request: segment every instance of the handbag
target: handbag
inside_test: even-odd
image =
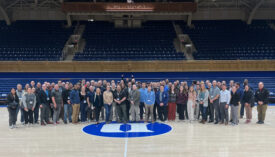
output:
[[[11,103],[9,103],[9,107],[13,109],[16,109],[18,105],[18,104],[15,100]]]
[[[91,108],[87,105],[85,108],[86,113],[87,112],[90,112],[91,110]]]

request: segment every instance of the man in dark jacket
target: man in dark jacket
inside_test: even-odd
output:
[[[268,103],[269,92],[268,90],[264,88],[264,86],[263,82],[260,82],[258,85],[258,89],[255,94],[255,102],[259,105],[257,106],[258,116],[258,120],[257,124],[264,124],[265,117]]]
[[[69,88],[69,84],[65,84],[65,90],[62,91],[62,96],[64,104],[64,123],[67,124],[67,119],[69,119],[70,124],[72,121],[72,116],[71,118],[72,112],[72,106],[70,102],[70,94],[71,90]]]
[[[79,113],[80,107],[80,101],[79,86],[80,85],[76,84],[75,83],[74,88],[71,92],[70,95],[70,102],[72,105],[73,110],[72,115],[72,122],[73,124],[77,124],[78,122]]]
[[[156,93],[156,100],[157,104],[159,107],[159,117],[161,121],[166,121],[167,119],[167,111],[168,101],[169,97],[168,92],[164,91],[164,86],[160,86],[160,90]]]
[[[233,127],[234,125],[238,125],[238,116],[239,106],[240,100],[240,96],[237,92],[237,90],[236,86],[233,86],[231,92],[231,98],[230,103],[231,107],[232,119],[232,123]]]
[[[245,90],[243,96],[243,103],[245,104],[246,116],[246,120],[247,118],[246,122],[247,124],[251,122],[252,116],[252,108],[254,105],[254,96],[253,92],[247,84],[245,87]]]
[[[46,123],[49,124],[53,124],[49,121],[50,105],[50,93],[47,89],[46,84],[43,84],[42,86],[42,90],[39,91],[38,96],[38,101],[40,102],[38,102],[41,112],[40,117],[41,125],[46,125]]]

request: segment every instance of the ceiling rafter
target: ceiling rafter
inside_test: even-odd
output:
[[[2,6],[2,4],[0,4],[0,12],[3,16],[5,20],[7,25],[10,25],[11,23],[10,19],[6,11]]]
[[[263,4],[264,0],[258,0],[256,4],[255,4],[253,8],[250,12],[248,16],[247,23],[247,24],[251,24],[255,14],[260,6]]]

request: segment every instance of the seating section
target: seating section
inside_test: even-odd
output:
[[[95,22],[87,23],[85,31],[83,37],[86,41],[86,46],[83,52],[79,52],[74,56],[74,60],[79,61],[93,60],[94,61],[106,60],[109,61],[123,61],[132,60],[136,61],[143,60],[182,60],[185,58],[183,53],[177,52],[176,51],[173,44],[173,40],[177,37],[173,27],[172,23],[168,21],[168,22],[159,21],[157,22],[147,22],[142,25],[142,28],[126,29],[119,28],[115,28],[113,23],[105,22]]]
[[[253,21],[252,25],[248,25],[244,22],[240,21],[228,21],[193,21],[194,28],[189,28],[184,22],[179,22],[185,35],[188,34],[195,45],[197,52],[194,56],[195,59],[200,60],[235,60],[237,59],[244,60],[275,59],[275,30],[272,29],[269,24],[271,23],[275,24],[275,21]]]
[[[73,28],[64,28],[65,21],[20,21],[14,22],[11,26],[7,26],[2,20],[0,23],[0,60],[5,61],[23,60],[24,61],[45,61],[43,60],[55,61],[60,60],[62,56],[62,50],[67,40],[72,32]]]

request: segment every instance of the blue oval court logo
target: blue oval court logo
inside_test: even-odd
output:
[[[172,129],[173,128],[166,124],[156,122],[154,123],[131,123],[125,124],[113,122],[109,124],[102,123],[89,125],[83,128],[83,130],[85,133],[97,136],[107,137],[120,138],[128,138],[141,137],[154,136],[163,134],[167,133],[172,130]]]

